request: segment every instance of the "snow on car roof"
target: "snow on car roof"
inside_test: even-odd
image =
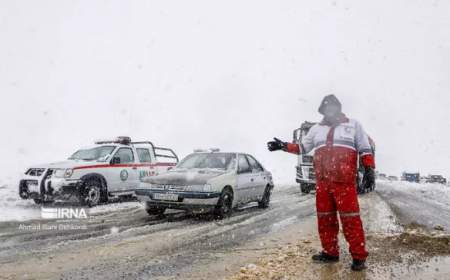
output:
[[[244,154],[246,153],[239,152],[235,152],[221,151],[217,152],[209,151],[196,151],[192,153],[197,154],[201,153],[206,154]]]

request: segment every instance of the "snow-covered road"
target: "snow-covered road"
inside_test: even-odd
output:
[[[15,221],[25,221],[41,219],[41,206],[34,203],[34,200],[23,200],[18,195],[18,179],[16,180],[9,179],[5,181],[0,180],[0,222]],[[140,203],[136,201],[126,201],[128,202],[114,203],[103,205],[89,209],[90,214],[98,214],[108,212],[120,211],[128,209],[141,207]],[[68,204],[60,204],[64,206]]]
[[[263,236],[271,236],[291,225],[299,223],[303,220],[314,216],[314,196],[300,196],[298,187],[291,187],[275,192],[270,209],[262,210],[252,204],[237,210],[231,218],[221,221],[216,221],[207,216],[203,217],[197,216],[193,217],[178,211],[169,212],[164,218],[149,217],[138,203],[112,204],[94,208],[92,219],[70,222],[76,229],[53,229],[52,225],[63,223],[50,220],[9,221],[0,223],[0,275],[15,278],[67,278],[84,279],[85,271],[89,271],[89,278],[123,279],[129,276],[146,279],[150,277],[174,276],[180,273],[187,274],[193,265],[201,261],[214,259],[229,250]],[[24,230],[23,225],[40,225],[40,230]]]
[[[421,184],[405,182],[397,182],[379,181],[377,184],[377,193],[389,204],[392,209],[401,219],[403,223],[408,224],[413,223],[421,225],[432,231],[437,226],[442,226],[445,232],[450,232],[450,187],[442,184]]]
[[[300,239],[316,240],[313,244],[317,247],[317,240],[314,195],[302,195],[297,186],[283,186],[275,190],[270,208],[262,210],[251,204],[236,211],[231,218],[220,221],[216,221],[207,216],[190,216],[183,212],[171,211],[164,217],[149,217],[138,202],[115,203],[92,208],[89,220],[66,221],[40,220],[40,208],[29,201],[21,201],[13,189],[4,184],[0,191],[0,209],[5,215],[0,222],[0,279],[184,279],[206,279],[227,277],[250,259],[255,259],[268,250],[296,242]],[[399,182],[379,182],[377,191],[360,197],[364,227],[369,236],[397,234],[403,230],[402,224],[427,221],[426,225],[433,228],[437,223],[447,228],[444,221],[449,209],[449,190],[447,186],[433,185],[417,185]],[[376,276],[368,279],[384,279],[393,272],[377,268],[370,271]],[[342,267],[343,279],[349,279],[348,270]],[[72,228],[52,228],[53,225],[72,225]],[[40,225],[40,229],[24,229],[24,226]],[[347,244],[341,244],[344,252]],[[343,258],[350,258],[344,253]]]

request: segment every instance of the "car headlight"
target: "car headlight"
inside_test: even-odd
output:
[[[70,178],[73,174],[73,169],[56,169],[53,174],[54,177],[57,178]]]
[[[150,185],[146,185],[151,189],[164,190],[164,186],[163,185],[153,184],[148,184]]]
[[[64,177],[66,178],[70,178],[73,174],[74,170],[73,172],[73,169],[66,169],[64,173]]]
[[[57,169],[53,172],[53,176],[57,178],[63,178],[65,173],[65,169]]]
[[[203,191],[206,192],[211,192],[212,190],[212,186],[209,184],[205,184],[203,187]]]
[[[185,191],[200,192],[205,192],[210,191],[207,189],[211,189],[211,187],[209,184],[208,186],[210,187],[206,187],[207,185],[187,185],[189,186],[185,186],[184,189]]]

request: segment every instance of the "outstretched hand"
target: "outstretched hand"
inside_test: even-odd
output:
[[[287,143],[282,141],[279,139],[278,138],[274,138],[274,141],[269,141],[267,144],[268,149],[269,151],[284,150],[287,148]]]

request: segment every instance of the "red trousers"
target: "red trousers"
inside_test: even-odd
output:
[[[316,195],[316,206],[318,218],[318,229],[321,242],[324,252],[333,256],[339,256],[339,247],[338,243],[339,223],[337,217],[338,211],[344,235],[349,245],[349,249],[353,259],[364,260],[367,258],[368,254],[365,248],[365,237],[361,219],[359,213],[359,207],[357,195],[356,185],[323,181],[321,180],[317,182]]]

